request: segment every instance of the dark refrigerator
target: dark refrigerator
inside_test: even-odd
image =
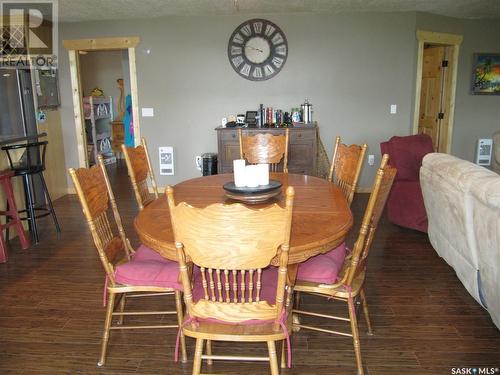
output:
[[[24,69],[8,69],[4,68],[0,70],[0,139],[15,136],[37,135],[37,128],[36,115],[33,96],[31,74],[30,70]],[[41,181],[37,178],[31,178],[37,207],[46,204],[43,192]],[[39,159],[40,155],[33,156]]]

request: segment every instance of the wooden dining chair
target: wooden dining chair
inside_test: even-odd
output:
[[[141,144],[136,147],[127,147],[122,143],[122,151],[124,155],[129,175],[137,202],[140,210],[141,210],[155,199],[158,199],[158,190],[156,181],[149,156],[145,138],[141,138]],[[149,191],[148,184],[148,180],[150,180],[154,195],[152,196]]]
[[[328,181],[333,182],[341,188],[350,206],[352,202],[367,149],[367,144],[359,145],[354,144],[349,146],[342,144],[340,136],[337,136],[336,138],[333,156],[328,177]]]
[[[104,366],[110,330],[123,329],[129,329],[178,328],[183,320],[182,299],[181,293],[182,287],[179,281],[179,271],[177,262],[170,261],[143,245],[134,251],[124,231],[121,219],[101,155],[98,155],[98,163],[90,168],[68,169],[76,190],[96,248],[106,275],[105,291],[104,302],[107,306],[100,358],[97,366]],[[159,296],[163,295],[174,295],[176,309],[172,311],[138,311],[124,312],[126,298]],[[177,324],[147,325],[123,325],[124,316],[152,315],[167,315],[170,314],[177,315]],[[110,206],[118,233],[114,233],[107,216]],[[182,360],[187,361],[184,338],[181,336]],[[119,317],[116,325],[111,324],[114,316]]]
[[[287,318],[285,311],[285,297],[286,283],[294,188],[288,187],[286,191],[286,206],[282,208],[276,204],[262,209],[253,209],[240,204],[213,204],[203,208],[195,208],[183,202],[175,204],[173,187],[167,187],[167,193],[187,311],[182,330],[185,335],[196,339],[193,374],[200,374],[203,358],[210,364],[214,360],[269,361],[272,375],[279,374],[275,342],[284,340],[288,337]],[[269,357],[212,355],[211,341],[267,342]],[[187,265],[188,260],[200,268],[200,273],[191,286]],[[279,267],[268,267],[275,256],[279,257]],[[205,341],[207,342],[207,355],[202,354]]]
[[[355,352],[358,374],[363,374],[363,372],[355,304],[358,297],[360,297],[369,335],[372,331],[364,289],[367,257],[382,213],[396,173],[396,169],[387,165],[388,155],[384,155],[374,183],[358,236],[351,253],[346,256],[347,250],[344,244],[327,253],[311,258],[299,266],[295,288],[295,307],[292,313],[302,315],[350,322],[352,332],[348,333],[302,324],[295,319],[294,330],[300,328],[352,337]],[[300,310],[298,293],[306,293],[346,303],[348,308],[348,317]]]
[[[278,167],[281,161],[283,162],[283,172],[288,174],[288,155],[289,129],[286,129],[284,135],[274,135],[270,133],[258,133],[252,136],[248,135],[243,135],[242,128],[238,129],[240,152],[240,158],[246,160],[251,164],[257,164],[261,163],[266,164],[270,164],[270,172],[278,172]]]

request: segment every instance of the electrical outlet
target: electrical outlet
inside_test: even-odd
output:
[[[375,162],[374,156],[375,155],[372,154],[368,155],[368,164],[371,166],[373,166]]]
[[[391,104],[390,107],[390,114],[396,114],[397,112],[397,105],[395,104]]]

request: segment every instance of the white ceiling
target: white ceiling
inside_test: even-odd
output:
[[[242,14],[303,13],[379,12],[392,12],[419,11],[460,18],[500,18],[500,0],[59,0],[59,16],[61,22],[73,22],[95,20],[102,20],[148,18],[172,15],[219,15]]]

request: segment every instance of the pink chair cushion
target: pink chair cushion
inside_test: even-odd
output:
[[[163,262],[172,262],[160,255],[159,253],[144,245],[140,245],[136,250],[133,256],[134,261],[153,260]]]
[[[177,289],[182,291],[182,286],[179,280],[179,268],[178,263],[164,258],[158,253],[143,245],[141,245],[136,251],[130,262],[118,265],[115,272],[115,280],[121,284],[137,286],[153,286]]]
[[[297,280],[310,282],[314,282],[328,284],[332,284],[337,281],[337,277],[342,267],[346,254],[346,247],[344,242],[343,244],[325,254],[320,254],[309,259],[305,262],[300,264],[297,273]]]
[[[266,301],[271,305],[275,303],[278,274],[278,267],[269,266],[269,267],[263,270],[261,279],[262,287],[261,286],[260,300]],[[193,301],[196,302],[199,300],[204,298],[204,294],[201,273],[195,274],[193,289]],[[231,303],[233,300],[234,294],[232,273],[229,274],[230,284],[230,293]],[[241,274],[238,274],[237,282],[238,296],[238,303],[241,298],[240,294]],[[253,300],[255,300],[256,292],[256,285],[257,275],[254,271],[253,280],[254,287],[253,292]],[[226,295],[224,289],[225,275],[221,273],[221,280],[223,292],[222,296],[225,302]],[[246,276],[247,283],[246,285],[245,296],[247,300],[249,296],[248,285],[249,276],[247,271]],[[219,295],[216,284],[215,286],[215,296],[218,301]],[[214,272],[214,282],[216,283],[216,277]],[[212,297],[210,293],[208,297]]]

